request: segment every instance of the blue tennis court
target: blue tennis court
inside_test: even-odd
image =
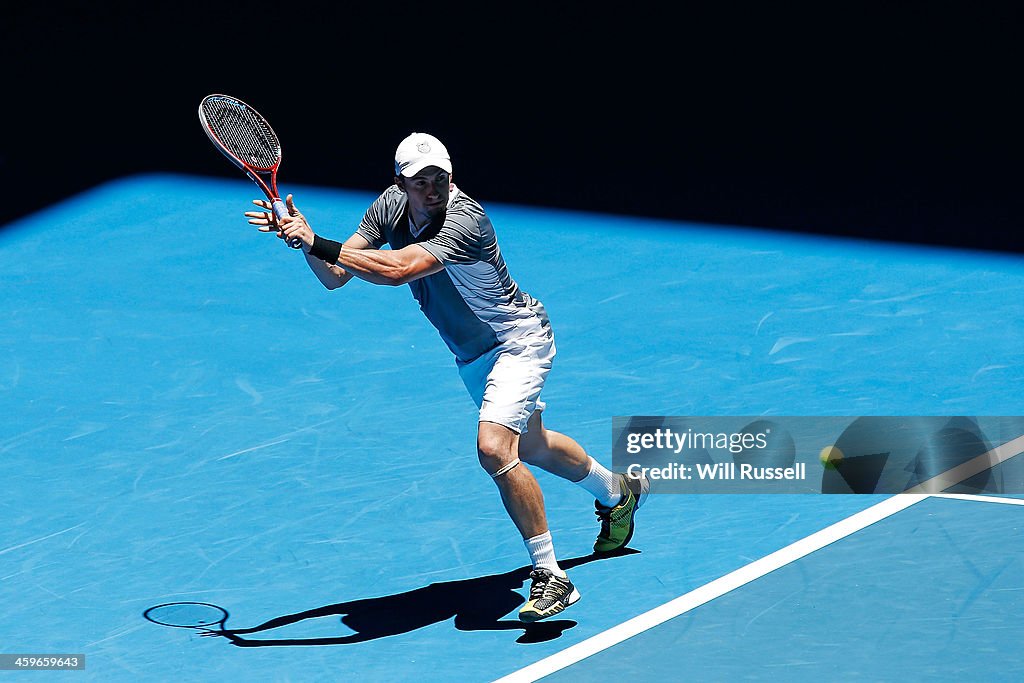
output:
[[[82,653],[86,670],[46,674],[70,680],[575,680],[626,676],[634,680],[1014,680],[1024,676],[1020,616],[1024,609],[1024,514],[1020,496],[654,495],[643,509],[628,553],[600,560],[589,554],[596,529],[592,499],[579,489],[538,470],[558,555],[584,599],[554,620],[526,626],[515,618],[528,586],[527,553],[474,453],[476,413],[447,350],[406,290],[355,282],[334,293],[320,287],[297,254],[247,225],[242,215],[256,191],[250,182],[175,175],[140,175],[108,183],[15,222],[0,231],[0,300],[6,313],[0,362],[0,473],[6,483],[0,543],[3,653]],[[559,352],[545,391],[546,420],[609,465],[613,415],[1019,415],[1024,374],[1024,261],[1019,256],[891,244],[495,204],[463,187],[490,211],[511,275],[550,312]],[[333,238],[347,238],[374,195],[322,187],[290,187],[314,227]],[[199,602],[223,609],[233,640],[154,623],[143,616],[154,605]]]

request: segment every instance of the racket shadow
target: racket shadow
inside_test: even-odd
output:
[[[392,595],[343,602],[276,617],[251,628],[212,630],[206,635],[223,637],[238,647],[266,647],[336,645],[354,644],[411,632],[453,618],[455,629],[462,631],[523,631],[516,642],[525,644],[545,642],[561,637],[565,631],[576,626],[577,622],[570,620],[552,620],[527,624],[506,616],[525,601],[519,592],[529,580],[530,566],[525,566],[505,573],[454,581],[435,583],[414,590]],[[276,639],[261,637],[261,633],[307,620],[333,616],[341,616],[341,622],[356,633],[336,637]],[[599,555],[593,554],[559,562],[565,570],[598,560],[610,559],[640,552],[630,548],[618,552]]]

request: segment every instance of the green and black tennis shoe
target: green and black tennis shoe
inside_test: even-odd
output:
[[[535,622],[549,617],[559,613],[580,599],[580,594],[568,578],[555,576],[550,570],[543,568],[537,568],[530,573],[531,583],[529,601],[520,609],[519,619],[524,622]]]
[[[619,473],[619,479],[622,496],[619,503],[613,507],[605,507],[595,500],[596,514],[601,523],[601,529],[594,546],[594,553],[608,553],[624,548],[633,536],[635,525],[634,519],[637,511],[645,501],[650,489],[650,481],[645,477],[638,477]]]

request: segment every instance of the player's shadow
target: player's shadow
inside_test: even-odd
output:
[[[567,630],[576,626],[577,622],[569,620],[551,620],[527,624],[515,618],[504,619],[525,600],[518,592],[528,581],[531,568],[526,566],[501,574],[431,584],[411,591],[381,597],[353,600],[277,617],[254,627],[211,631],[206,635],[224,637],[236,646],[245,647],[336,645],[353,644],[405,633],[454,618],[454,627],[461,631],[500,630],[520,630],[524,632],[515,642],[524,643],[545,642],[559,637]],[[336,637],[271,639],[251,636],[300,622],[332,615],[341,616],[341,622],[356,633]],[[592,555],[560,561],[562,568],[568,569],[597,560],[639,553],[629,548],[613,553]]]

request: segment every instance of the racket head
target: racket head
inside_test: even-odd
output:
[[[216,148],[238,167],[251,172],[275,172],[280,165],[282,154],[280,142],[274,130],[263,116],[248,104],[237,98],[221,94],[210,94],[201,100],[198,113],[203,129]]]
[[[228,612],[219,606],[208,603],[196,602],[177,602],[158,605],[148,608],[143,614],[144,618],[156,624],[179,628],[206,629],[222,626],[228,617]]]

